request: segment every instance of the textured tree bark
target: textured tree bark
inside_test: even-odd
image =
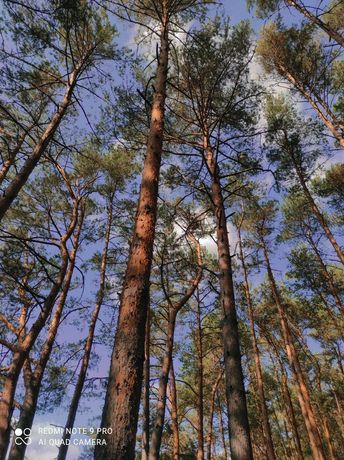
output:
[[[227,398],[229,406],[229,425],[231,454],[233,460],[253,460],[252,449],[246,402],[246,398],[242,368],[238,325],[235,302],[231,258],[227,227],[227,222],[218,171],[218,167],[215,161],[212,150],[209,144],[208,135],[204,136],[204,148],[205,160],[212,180],[211,194],[216,226],[217,245],[219,266],[220,295],[223,314],[222,325],[222,332],[224,348],[224,354]]]
[[[212,389],[211,398],[211,402],[209,416],[209,422],[207,438],[206,447],[206,456],[207,460],[211,460],[211,452],[213,437],[213,419],[215,408],[215,404],[216,392],[219,384],[223,375],[224,371],[221,369],[219,372],[217,377],[213,385]]]
[[[41,158],[59,126],[71,102],[73,93],[79,76],[82,73],[84,62],[76,67],[74,71],[70,74],[63,100],[59,105],[57,110],[32,152],[25,162],[21,169],[12,180],[0,198],[0,222],[19,193],[22,188],[26,183],[29,177]]]
[[[143,399],[143,414],[144,420],[143,424],[142,441],[142,451],[141,460],[148,460],[149,456],[150,425],[150,403],[149,399],[150,389],[150,327],[151,329],[150,320],[150,311],[148,307],[146,326],[145,342],[144,371]]]
[[[303,3],[293,0],[285,0],[287,4],[292,6],[296,9],[314,24],[321,28],[331,38],[341,46],[344,47],[344,37],[338,32],[323,21],[318,17],[314,15],[305,7]]]
[[[76,257],[79,245],[79,240],[84,218],[84,208],[81,206],[80,216],[73,240],[73,248],[69,256],[69,264],[66,273],[63,285],[53,317],[50,323],[48,333],[37,364],[33,372],[27,359],[27,368],[24,373],[25,389],[24,401],[17,426],[19,428],[32,428],[33,421],[35,416],[37,405],[41,384],[46,366],[49,360],[60,322],[61,317],[67,297],[71,283],[75,265]],[[27,447],[25,443],[17,445],[13,440],[8,460],[24,460]]]
[[[197,355],[198,353],[198,368],[197,375],[198,373],[197,384],[198,388],[197,395],[197,403],[198,437],[197,460],[204,460],[204,425],[203,420],[204,416],[203,405],[203,340],[202,333],[201,314],[199,292],[197,288],[196,296],[197,300],[196,313],[197,328],[196,329]]]
[[[10,422],[15,392],[19,376],[22,368],[36,339],[44,326],[53,308],[57,296],[63,284],[67,270],[69,258],[68,251],[66,245],[76,226],[78,213],[79,202],[77,202],[73,209],[71,222],[66,232],[60,239],[61,263],[58,275],[51,289],[37,318],[21,342],[20,346],[16,347],[7,375],[4,381],[1,401],[0,402],[0,459],[4,458],[7,451],[10,438]]]
[[[325,460],[321,439],[317,427],[317,423],[314,411],[311,402],[310,396],[302,370],[292,338],[287,318],[285,312],[283,303],[280,297],[271,267],[266,245],[264,240],[262,237],[261,241],[268,274],[269,281],[273,297],[279,313],[282,335],[289,362],[297,384],[298,396],[302,414],[304,419],[312,453],[315,460]]]
[[[112,433],[102,433],[98,438],[107,445],[97,445],[95,451],[95,460],[133,460],[135,456],[135,445],[142,380],[143,371],[145,327],[149,298],[149,283],[151,268],[156,219],[159,177],[163,142],[164,120],[164,113],[168,67],[169,40],[168,33],[168,6],[167,1],[163,0],[163,7],[164,11],[160,36],[160,48],[151,113],[151,119],[137,211],[133,236],[122,290],[119,315],[106,395],[101,424],[103,429],[112,429]]]
[[[239,225],[238,230],[239,251],[244,277],[244,283],[245,295],[248,307],[248,313],[250,324],[250,331],[252,342],[255,365],[255,369],[261,414],[267,459],[272,460],[276,460],[274,449],[268,412],[266,402],[264,387],[264,383],[261,365],[260,356],[255,329],[253,306],[251,296],[248,280],[247,271],[243,250],[242,243],[241,230]]]
[[[169,378],[170,385],[171,413],[172,424],[173,442],[173,451],[172,460],[179,460],[180,452],[179,445],[180,447],[179,431],[178,414],[177,393],[174,368],[173,362],[173,358],[171,362],[170,373],[170,380]]]
[[[99,289],[97,295],[97,301],[93,310],[91,320],[89,326],[88,334],[85,345],[84,352],[78,377],[69,409],[62,439],[62,443],[59,449],[57,460],[65,460],[68,450],[69,445],[68,442],[70,440],[71,434],[66,430],[71,430],[74,426],[76,416],[86,377],[94,339],[95,330],[100,310],[102,306],[105,294],[106,286],[106,274],[110,237],[113,215],[113,210],[112,206],[113,197],[109,201],[107,211],[107,220],[104,245],[101,262]]]

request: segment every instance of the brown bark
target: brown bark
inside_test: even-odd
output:
[[[198,389],[197,394],[197,407],[198,429],[197,431],[198,437],[197,460],[204,460],[204,425],[203,420],[204,416],[203,403],[203,341],[202,332],[201,315],[200,304],[199,291],[197,290],[196,296],[197,300],[196,313],[196,320],[197,324],[196,333],[196,338],[198,359],[197,382]]]
[[[173,438],[173,449],[172,460],[179,460],[179,444],[180,446],[179,433],[178,413],[177,394],[175,376],[174,369],[173,358],[171,362],[170,373],[170,379],[169,379],[171,407],[172,430]]]
[[[73,93],[78,79],[84,68],[84,61],[76,66],[69,76],[64,96],[62,101],[58,106],[57,110],[37,143],[33,149],[32,153],[28,156],[23,166],[7,187],[0,199],[0,222],[27,181],[32,172],[40,160],[53,137],[61,122],[71,102]]]
[[[239,253],[244,275],[244,285],[246,301],[248,306],[248,312],[250,324],[250,331],[253,349],[257,385],[263,428],[263,432],[265,441],[266,455],[268,460],[276,460],[269,419],[264,388],[264,383],[259,350],[257,340],[255,329],[255,325],[253,307],[249,285],[248,280],[247,269],[244,256],[242,242],[241,229],[239,224],[238,229]]]
[[[62,439],[62,443],[59,449],[57,460],[65,460],[68,450],[68,441],[70,440],[71,434],[66,430],[71,430],[74,426],[76,416],[86,377],[94,339],[95,330],[98,318],[105,294],[106,286],[106,274],[110,237],[113,215],[113,196],[109,201],[107,211],[107,221],[104,244],[101,262],[99,289],[97,295],[97,301],[93,310],[89,327],[88,334],[85,345],[84,352],[78,377],[70,405]]]
[[[150,425],[150,403],[149,399],[150,391],[150,331],[151,327],[150,320],[150,311],[148,307],[146,324],[144,365],[144,369],[143,400],[143,415],[144,419],[143,423],[142,442],[142,451],[141,460],[148,460],[149,456]]]
[[[235,301],[231,259],[224,202],[222,192],[217,165],[206,133],[204,140],[204,149],[205,159],[211,178],[211,195],[216,225],[217,246],[218,254],[220,290],[220,296],[223,315],[222,322],[222,331],[224,350],[227,400],[229,405],[229,424],[231,453],[233,460],[249,460],[253,459],[246,402],[246,398],[241,361],[240,343]]]
[[[33,372],[29,362],[29,358],[25,361],[24,372],[25,391],[24,400],[21,410],[17,428],[32,428],[33,421],[35,416],[40,389],[45,369],[49,360],[60,322],[61,317],[70,287],[74,270],[77,252],[79,245],[79,240],[83,223],[84,215],[84,207],[81,205],[80,217],[75,234],[73,238],[73,248],[69,255],[69,265],[65,277],[63,285],[53,317],[50,323],[48,333],[45,341],[37,364]],[[26,447],[25,443],[18,445],[13,440],[8,460],[23,460],[25,456]]]
[[[159,382],[158,397],[156,408],[156,416],[153,425],[150,445],[149,460],[158,460],[160,455],[160,449],[162,437],[165,414],[167,391],[168,377],[170,370],[172,359],[176,318],[178,313],[181,309],[189,300],[198,286],[202,276],[202,260],[200,244],[193,238],[196,245],[199,269],[196,277],[193,281],[187,292],[177,304],[173,304],[164,286],[163,278],[161,275],[162,286],[168,306],[168,319],[166,343],[166,349],[163,357],[162,368]]]
[[[317,16],[311,13],[311,11],[305,7],[303,3],[298,1],[292,0],[285,0],[287,4],[292,6],[296,9],[314,24],[321,28],[324,32],[340,46],[344,47],[344,38],[339,32],[332,28],[326,23]]]
[[[265,241],[261,237],[261,242],[267,269],[269,282],[274,300],[278,310],[282,334],[283,339],[289,362],[297,384],[298,396],[302,414],[304,419],[312,453],[315,460],[325,460],[320,436],[318,431],[316,418],[314,410],[312,406],[310,397],[305,378],[303,374],[302,370],[294,344],[286,315],[284,306],[277,287],[271,267],[268,253]]]
[[[211,460],[211,450],[213,439],[213,419],[215,408],[215,401],[217,389],[223,375],[224,371],[221,369],[219,372],[217,377],[214,383],[212,388],[211,399],[210,409],[209,416],[209,422],[207,438],[206,447],[207,460]]]
[[[57,296],[63,284],[67,270],[69,258],[67,247],[66,245],[76,226],[79,206],[79,200],[76,200],[73,208],[71,221],[65,234],[60,239],[61,264],[55,281],[49,293],[37,318],[26,335],[14,349],[13,357],[3,384],[2,397],[0,403],[0,458],[4,458],[7,450],[10,437],[10,421],[14,399],[15,392],[19,376],[22,368],[36,339],[43,328],[53,308]],[[18,333],[18,329],[12,326],[14,330]],[[1,317],[2,322],[5,319]]]
[[[322,421],[323,428],[326,442],[328,451],[328,459],[331,460],[336,460],[335,450],[332,441],[330,431],[328,423],[326,416]]]
[[[157,208],[158,189],[163,140],[164,122],[164,113],[168,67],[169,42],[168,31],[168,3],[163,0],[163,13],[160,37],[160,48],[151,113],[151,119],[137,211],[134,230],[121,297],[120,308],[107,390],[101,424],[101,428],[112,428],[112,434],[100,434],[99,439],[105,440],[106,445],[95,446],[95,460],[130,460],[135,458],[135,444],[143,371],[145,327],[149,298],[149,281],[151,269]]]

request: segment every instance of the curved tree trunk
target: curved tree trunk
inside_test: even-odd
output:
[[[45,325],[48,318],[54,306],[56,298],[63,284],[67,271],[69,259],[68,251],[66,245],[74,230],[77,224],[79,201],[76,201],[73,210],[70,224],[66,232],[60,239],[61,263],[59,272],[51,289],[37,318],[24,338],[20,341],[20,345],[15,348],[12,361],[9,367],[3,386],[2,397],[0,403],[0,459],[4,458],[7,451],[10,438],[10,422],[15,392],[19,376],[25,362],[39,334]],[[12,326],[15,333],[19,332]]]
[[[49,330],[35,369],[32,371],[28,360],[26,360],[27,368],[24,373],[27,377],[24,376],[25,386],[25,392],[24,399],[17,427],[22,429],[27,428],[32,428],[33,421],[35,416],[41,384],[47,364],[49,360],[60,322],[61,316],[63,311],[70,287],[74,270],[77,252],[79,245],[79,240],[83,223],[84,215],[84,210],[82,206],[78,225],[73,240],[73,249],[69,256],[69,263],[64,282],[54,315],[50,323]],[[26,449],[26,444],[24,443],[17,445],[13,440],[8,460],[24,460]]]

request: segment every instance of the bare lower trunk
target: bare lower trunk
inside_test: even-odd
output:
[[[217,244],[219,267],[220,293],[223,316],[222,321],[222,332],[223,340],[227,398],[229,406],[229,424],[231,455],[233,460],[252,460],[252,450],[246,402],[246,398],[242,368],[238,324],[236,310],[230,250],[224,204],[217,166],[207,136],[205,136],[204,143],[205,158],[212,180],[211,192],[216,228]]]
[[[322,422],[323,428],[327,446],[328,454],[328,460],[336,460],[336,457],[334,447],[332,442],[331,435],[327,419],[325,417]]]
[[[243,269],[245,294],[248,307],[248,311],[250,324],[250,330],[254,355],[255,369],[258,393],[263,427],[263,432],[265,441],[266,455],[268,460],[276,460],[274,449],[268,412],[266,402],[263,376],[260,358],[260,352],[258,346],[256,335],[252,300],[248,281],[247,270],[243,250],[240,226],[238,229],[238,234],[240,257]]]
[[[317,423],[314,411],[311,402],[310,396],[302,370],[292,338],[287,318],[285,312],[283,303],[280,297],[270,264],[268,253],[264,240],[261,240],[264,252],[264,256],[267,268],[269,281],[274,299],[279,313],[282,335],[289,362],[297,384],[298,396],[302,414],[304,419],[310,444],[311,449],[315,460],[325,460],[320,436],[317,427]]]
[[[165,415],[166,401],[168,377],[172,358],[175,323],[175,314],[171,311],[169,321],[167,335],[167,348],[163,360],[158,392],[158,399],[156,407],[156,415],[153,426],[150,444],[149,460],[158,460],[159,458]]]
[[[223,451],[222,456],[223,460],[227,460],[227,449],[226,444],[224,427],[222,410],[220,398],[218,393],[217,397],[218,403],[219,418],[220,422],[219,429],[220,427],[220,433]]]
[[[196,338],[197,344],[198,362],[197,383],[198,387],[197,396],[197,407],[198,429],[198,439],[197,460],[204,460],[204,437],[203,414],[203,351],[202,330],[199,292],[197,289],[197,308],[196,315],[197,321]]]
[[[142,451],[141,460],[148,460],[149,456],[150,425],[150,402],[149,398],[150,392],[150,313],[149,308],[147,314],[146,326],[145,347],[144,370],[143,402],[143,415],[144,419],[143,423],[142,442]]]
[[[179,443],[180,445],[179,434],[178,413],[177,394],[174,369],[173,358],[171,362],[170,373],[170,388],[171,410],[172,427],[173,441],[173,451],[172,460],[179,460]]]
[[[286,377],[285,373],[283,368],[282,373],[282,392],[284,397],[286,410],[289,421],[293,435],[293,440],[294,442],[298,460],[303,460],[304,458],[302,450],[296,418],[294,409]]]
[[[164,9],[157,74],[151,112],[151,120],[137,212],[135,224],[121,297],[120,308],[103,414],[101,424],[101,428],[111,428],[113,433],[101,434],[98,439],[105,441],[106,445],[97,445],[95,451],[95,460],[133,460],[135,456],[135,445],[143,372],[145,329],[147,312],[149,301],[149,282],[151,269],[157,209],[158,188],[163,139],[165,98],[168,69],[168,50],[169,46],[167,5],[165,1]]]
[[[101,261],[99,289],[97,295],[97,301],[93,311],[89,327],[88,334],[85,345],[84,352],[78,377],[69,409],[67,419],[65,426],[61,445],[58,453],[57,460],[65,460],[68,450],[71,430],[73,429],[76,416],[86,377],[94,339],[95,330],[100,310],[104,299],[106,286],[106,272],[111,228],[113,215],[112,208],[112,203],[113,199],[110,198],[107,211],[107,223],[105,235],[104,247]]]
[[[211,450],[213,438],[213,419],[215,408],[215,404],[216,392],[219,384],[223,375],[223,370],[221,369],[216,379],[212,388],[211,399],[209,417],[209,422],[207,438],[206,449],[207,460],[211,460]]]

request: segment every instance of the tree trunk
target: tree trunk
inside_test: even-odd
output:
[[[164,113],[168,67],[169,42],[168,31],[168,8],[166,0],[163,0],[163,15],[157,73],[151,112],[151,120],[135,224],[121,297],[119,315],[104,407],[101,424],[102,429],[112,429],[112,433],[102,433],[98,439],[105,441],[106,445],[97,445],[95,451],[95,460],[133,460],[135,456],[135,445],[143,372],[145,329],[147,312],[149,301],[149,283],[152,260],[157,208],[158,189],[163,140],[164,122]]]
[[[47,364],[48,363],[59,326],[61,317],[70,287],[74,270],[77,252],[79,245],[79,240],[84,218],[84,209],[82,205],[80,217],[76,232],[73,239],[73,249],[69,256],[69,265],[65,277],[63,286],[54,315],[50,323],[48,333],[35,369],[33,372],[27,369],[28,377],[24,377],[25,385],[25,391],[24,400],[17,427],[22,429],[27,428],[32,428],[33,421],[35,416],[41,384]],[[17,445],[13,440],[8,460],[24,460],[27,445],[24,443]]]
[[[215,161],[212,150],[209,144],[208,136],[204,137],[204,145],[205,160],[211,177],[211,195],[216,225],[217,244],[219,267],[220,295],[223,314],[222,323],[222,332],[223,340],[227,398],[229,406],[229,426],[232,460],[253,460],[252,452],[243,375],[241,363],[241,356],[238,325],[235,302],[231,259],[224,202],[218,171],[218,167]]]
[[[143,414],[144,420],[143,424],[142,441],[142,451],[141,460],[148,460],[149,456],[150,425],[150,398],[149,400],[150,392],[150,331],[151,327],[150,322],[150,311],[148,308],[146,324],[145,346],[144,369],[144,375],[143,398]]]
[[[221,369],[219,372],[217,377],[214,383],[212,388],[211,399],[209,417],[209,425],[208,430],[207,441],[206,446],[207,460],[211,460],[211,450],[213,438],[213,419],[215,407],[215,402],[216,392],[219,384],[223,375],[224,371]]]
[[[344,148],[344,138],[342,133],[343,127],[338,121],[336,117],[323,100],[318,97],[313,97],[310,93],[304,86],[301,81],[289,72],[289,70],[280,63],[276,63],[277,67],[281,76],[285,77],[304,97],[313,108],[316,112],[319,117],[336,139],[342,148]]]
[[[104,246],[101,262],[100,273],[100,278],[99,289],[97,295],[97,301],[94,308],[89,326],[88,334],[85,345],[84,352],[78,377],[69,409],[62,439],[62,443],[59,449],[57,460],[65,460],[69,447],[68,442],[71,436],[70,432],[74,426],[76,416],[86,377],[94,339],[95,330],[100,310],[104,299],[106,287],[106,272],[110,237],[113,214],[112,206],[113,206],[112,199],[110,199],[108,204],[107,215],[107,221]]]
[[[301,445],[295,413],[287,381],[287,378],[285,374],[284,367],[282,373],[282,393],[284,397],[286,410],[289,421],[293,434],[293,439],[295,446],[298,458],[298,460],[303,460],[304,458]]]
[[[223,455],[222,453],[223,460],[227,460],[227,450],[225,436],[223,419],[221,403],[218,391],[217,393],[217,400],[218,404],[219,416],[220,424],[219,424],[221,440],[223,449]]]
[[[198,436],[197,460],[204,460],[204,431],[203,420],[204,416],[203,405],[203,347],[202,332],[201,315],[200,304],[199,291],[197,290],[196,298],[197,296],[196,317],[197,324],[196,333],[196,337],[198,360],[197,383],[198,388],[197,395],[197,402]]]
[[[166,343],[166,349],[163,358],[161,374],[159,383],[158,398],[156,409],[156,416],[153,425],[150,445],[149,460],[159,460],[161,442],[162,438],[165,415],[167,392],[168,376],[170,371],[172,360],[175,328],[176,318],[178,313],[191,297],[196,289],[202,277],[203,270],[202,267],[202,257],[200,244],[198,240],[191,235],[189,235],[191,240],[195,243],[198,263],[198,272],[195,278],[192,282],[189,288],[177,304],[173,304],[164,286],[163,271],[163,265],[161,265],[161,280],[162,286],[168,306],[168,319]]]
[[[303,3],[293,0],[285,0],[287,4],[292,6],[296,9],[314,24],[321,28],[326,34],[338,44],[344,48],[344,38],[341,34],[324,22],[318,17],[314,15],[305,7]]]
[[[315,460],[325,460],[320,436],[317,427],[317,423],[314,411],[311,402],[310,396],[302,370],[292,338],[283,303],[280,297],[271,267],[265,241],[261,239],[262,246],[264,253],[264,257],[268,273],[268,277],[274,300],[278,310],[280,320],[282,335],[289,362],[297,384],[299,402],[306,427],[311,449]]]
[[[153,426],[150,447],[149,460],[158,460],[159,458],[165,415],[166,398],[168,378],[172,357],[174,338],[175,323],[176,317],[175,312],[171,311],[169,313],[169,321],[167,335],[167,348],[163,360],[158,392],[158,400],[156,408],[156,415]]]
[[[37,318],[21,343],[16,349],[6,377],[4,381],[2,396],[0,403],[0,459],[4,458],[7,450],[10,438],[10,422],[16,387],[20,373],[25,361],[28,357],[31,349],[44,326],[48,317],[52,310],[57,296],[63,284],[68,265],[69,257],[66,244],[73,232],[77,223],[79,200],[77,200],[73,208],[72,217],[70,224],[66,232],[60,239],[61,263],[58,275],[51,289]]]
[[[57,110],[32,152],[27,158],[23,166],[10,183],[0,198],[0,222],[12,203],[18,195],[20,191],[27,181],[32,172],[40,160],[53,137],[61,122],[71,102],[73,93],[78,79],[83,69],[83,65],[78,65],[70,75],[68,81],[64,97]]]
[[[292,151],[290,149],[289,153],[294,165],[295,170],[305,195],[311,207],[314,214],[318,220],[326,235],[329,241],[333,247],[338,256],[339,260],[344,264],[344,254],[342,250],[336,240],[323,215],[315,202],[313,197],[310,192],[307,185],[299,166],[296,160]]]
[[[332,295],[338,308],[340,313],[344,316],[344,307],[342,303],[337,290],[334,284],[332,277],[325,264],[322,258],[318,248],[311,234],[309,234],[308,237],[309,242],[315,254],[320,266],[322,270],[322,272],[327,281]]]
[[[171,410],[172,427],[173,439],[173,451],[172,460],[179,460],[179,443],[180,445],[179,434],[178,413],[177,394],[175,376],[174,369],[173,358],[171,362],[170,373],[170,388]]]
[[[242,243],[241,230],[239,225],[238,230],[238,235],[240,258],[242,264],[244,277],[244,283],[245,295],[248,307],[248,311],[250,324],[250,328],[255,364],[255,370],[258,392],[263,428],[263,432],[265,440],[266,455],[268,460],[276,460],[271,432],[271,430],[266,402],[264,387],[264,383],[260,358],[260,352],[258,346],[256,335],[252,300],[248,281],[247,270],[243,250]]]

